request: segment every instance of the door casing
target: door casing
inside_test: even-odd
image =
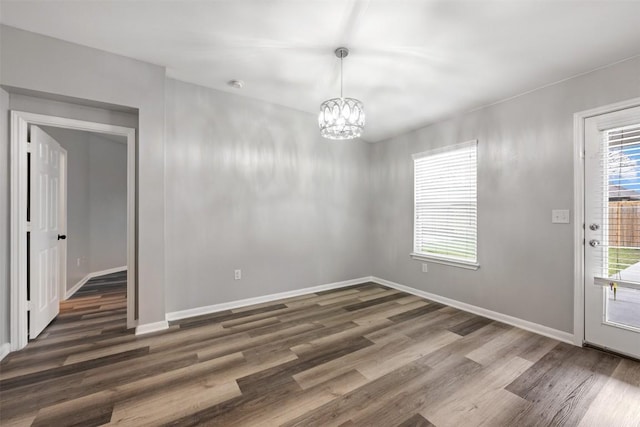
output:
[[[10,144],[10,262],[10,351],[17,351],[27,345],[27,251],[26,236],[28,227],[27,220],[27,138],[29,125],[50,126],[76,130],[103,133],[122,136],[127,139],[127,269],[128,273],[127,288],[127,328],[134,328],[137,323],[135,316],[136,312],[137,252],[137,233],[136,214],[137,210],[136,185],[136,136],[135,129],[126,127],[19,111],[11,111]]]
[[[585,345],[585,298],[584,294],[585,276],[584,268],[585,246],[585,205],[585,120],[592,117],[640,106],[640,98],[632,99],[579,112],[574,114],[574,244],[574,344],[580,346]]]

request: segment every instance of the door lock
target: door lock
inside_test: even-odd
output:
[[[601,244],[600,243],[598,240],[594,239],[593,239],[589,241],[589,244],[591,247],[595,247]]]
[[[594,224],[590,224],[589,228],[591,229],[589,230],[595,231],[599,229],[600,228],[598,224],[592,223]]]

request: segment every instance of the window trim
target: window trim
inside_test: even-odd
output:
[[[480,266],[479,262],[475,262],[460,260],[439,258],[439,257],[421,254],[420,253],[410,252],[410,257],[415,260],[425,262],[430,262],[445,265],[451,266],[458,267],[471,270],[478,270]]]
[[[477,153],[478,139],[472,139],[464,142],[437,148],[418,153],[412,155],[413,164],[414,168],[413,173],[414,184],[413,193],[413,201],[414,205],[413,216],[413,249],[409,256],[414,260],[425,262],[429,262],[456,267],[472,270],[478,270],[480,266],[478,259],[478,244],[476,240],[476,260],[474,261],[452,258],[454,257],[441,257],[433,255],[415,252],[416,226],[415,201],[416,194],[415,181],[415,160],[436,154],[454,150],[468,146],[475,145],[476,149],[476,213],[478,204],[477,201],[478,198],[477,193],[478,182],[477,178],[478,170],[478,162]],[[478,236],[478,229],[476,225],[476,239]]]

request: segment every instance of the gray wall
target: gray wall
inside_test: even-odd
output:
[[[91,258],[90,267],[92,272],[100,271],[127,265],[127,143],[113,141],[94,135],[90,135],[89,169],[90,175],[90,197],[89,201]]]
[[[126,266],[127,170],[127,147],[123,137],[121,143],[92,133],[51,127],[42,127],[45,131],[60,143],[67,151],[68,166],[67,185],[67,289],[70,289],[90,273],[117,267]]]
[[[422,290],[569,332],[573,331],[573,226],[569,224],[551,224],[551,209],[573,209],[573,113],[607,104],[640,96],[640,57],[491,106],[373,145],[372,191],[375,198],[372,229],[374,235],[372,273],[379,277]],[[472,139],[478,139],[478,242],[480,270],[474,271],[430,263],[428,273],[422,273],[420,262],[409,259],[413,242],[413,168],[411,154]]]
[[[166,249],[167,311],[170,312],[361,277],[369,274],[368,244],[369,226],[367,221],[369,197],[369,144],[358,141],[328,141],[319,136],[315,116],[169,79],[167,83],[166,203],[167,243]],[[242,280],[234,281],[235,268],[242,269]]]
[[[138,153],[138,266],[139,322],[145,324],[164,320],[164,292],[165,284],[164,269],[160,267],[165,260],[164,193],[164,148],[165,68],[113,54],[6,26],[0,26],[0,84],[10,87],[84,100],[137,109],[139,118]]]
[[[9,301],[10,297],[9,292],[9,177],[9,94],[0,88],[0,313],[0,346],[9,342]]]

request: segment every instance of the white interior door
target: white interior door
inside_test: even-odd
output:
[[[30,183],[30,226],[29,255],[30,259],[29,270],[30,299],[29,318],[29,337],[34,340],[59,312],[60,282],[64,273],[64,268],[61,264],[62,258],[61,241],[66,238],[62,229],[64,207],[61,201],[62,190],[61,183],[63,181],[62,172],[65,168],[61,164],[66,158],[66,153],[56,141],[36,126],[32,125],[30,130],[31,142]]]
[[[584,285],[585,305],[585,342],[635,357],[640,359],[640,107],[635,107],[585,119],[585,281]]]

